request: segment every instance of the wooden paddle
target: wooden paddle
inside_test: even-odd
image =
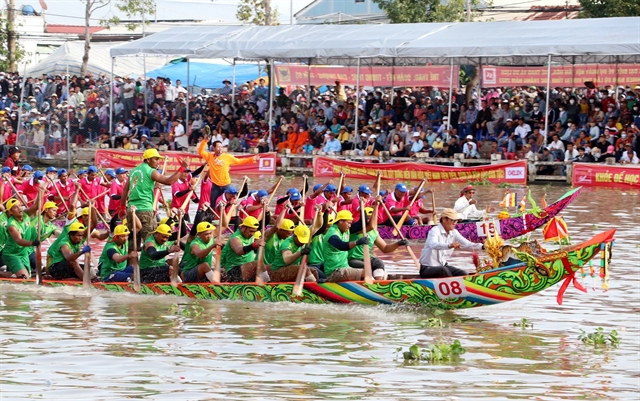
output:
[[[7,181],[10,185],[14,192],[17,198],[22,204],[23,206],[27,208],[29,207],[28,204],[22,196],[18,191],[12,182],[6,177],[4,177],[5,181]]]
[[[43,285],[42,268],[42,260],[41,243],[40,245],[41,237],[41,221],[42,217],[41,213],[42,207],[42,201],[43,189],[39,188],[38,198],[37,219],[37,238],[38,244],[35,249],[36,255],[35,265],[36,273],[36,285]]]
[[[88,203],[90,204],[98,198],[105,195],[109,192],[109,190],[93,198],[90,198],[82,188],[81,186],[78,186],[78,188],[83,195],[88,199]],[[99,219],[106,225],[108,231],[109,229],[110,231],[110,224],[106,222],[105,218],[96,209],[96,213]],[[90,212],[92,211],[91,207],[90,209],[89,208]]]
[[[85,257],[83,273],[83,288],[87,289],[91,288],[91,279],[90,275],[91,263],[91,251],[87,253],[86,252]],[[91,202],[89,202],[89,215],[87,227],[87,238],[86,245],[90,246],[91,232]]]
[[[248,192],[248,177],[245,175],[238,196],[233,204],[229,209],[228,213],[225,213],[227,223],[231,221],[231,215],[234,214],[240,202],[240,199],[246,196]],[[220,227],[222,224],[222,214],[220,214],[219,217],[220,223]],[[217,200],[213,199],[212,202],[214,202]],[[245,211],[245,215],[249,215],[246,213]],[[223,211],[224,213],[224,208]]]
[[[432,216],[433,221],[433,225],[439,224],[437,222],[437,214],[436,210],[435,199],[434,190],[432,189],[431,195],[432,199],[432,203],[433,217]]]
[[[369,247],[367,244],[363,244],[364,264],[365,282],[369,284],[373,284],[374,280],[372,274],[371,258],[370,256]],[[360,197],[360,207],[362,227],[362,232],[364,237],[367,237],[366,224],[366,218],[365,205],[364,200]]]
[[[401,227],[408,216],[411,208],[415,202],[419,197],[422,189],[426,181],[427,180],[423,179],[417,189],[408,207],[409,210],[406,210],[403,214],[397,225],[399,227]],[[393,231],[393,236],[398,235],[399,230],[395,229]]]
[[[256,279],[255,281],[256,285],[262,286],[265,284],[260,275],[261,273],[265,271],[264,256],[264,245],[259,247],[257,258]],[[262,233],[264,234],[266,231],[266,212],[262,216]],[[278,234],[273,234],[276,235]]]
[[[155,188],[154,189],[153,210],[157,210],[159,208],[157,208],[159,197],[161,190],[159,186]],[[161,172],[162,176],[163,175],[165,174],[168,160],[168,158],[164,158],[163,166]]]
[[[379,196],[380,195],[381,187],[381,172],[379,169],[377,172],[376,184],[374,194],[375,192],[375,196]]]
[[[216,251],[216,261],[214,270],[213,275],[213,283],[220,283],[221,277],[221,254],[222,246],[218,245]],[[223,231],[222,226],[222,217],[218,229],[217,236],[217,240],[218,244],[221,244],[222,232]],[[222,216],[224,212],[224,203],[221,202],[220,205],[219,216]]]
[[[177,254],[174,254],[174,258],[172,260],[172,269],[170,277],[170,281],[172,286],[175,287],[178,285],[178,280],[179,262],[180,258],[179,257],[179,253],[175,253]]]
[[[303,291],[304,285],[304,280],[306,276],[308,257],[305,253],[302,258],[301,263],[299,267],[295,283],[293,289],[292,294],[295,296],[301,296]],[[317,209],[312,220],[311,229],[315,226],[316,222],[319,212]],[[313,234],[310,230],[310,241],[313,235]]]
[[[386,206],[383,202],[379,202],[384,209],[388,217],[397,231],[401,239],[404,240],[406,239],[403,235],[401,231],[393,219],[390,212]],[[406,246],[406,247],[409,253],[412,258],[418,269],[420,269],[420,264],[413,251],[409,245]]]
[[[303,186],[301,199],[301,203],[304,207],[304,205],[306,201],[306,194],[308,187],[308,179],[307,175],[303,175]]]
[[[64,198],[61,193],[60,190],[53,180],[53,179],[47,176],[48,180],[49,180],[56,191],[61,200],[61,201],[65,208],[68,213],[69,211],[69,207],[65,201]]]
[[[133,275],[134,289],[136,292],[140,292],[141,286],[141,278],[138,258],[136,254],[136,257],[132,259],[133,271],[134,269]],[[137,238],[137,230],[136,217],[135,213],[136,209],[135,206],[131,206],[130,210],[131,216],[131,220],[133,232],[133,249],[136,253],[138,249],[137,246],[138,243]]]
[[[280,185],[284,178],[284,177],[281,176],[278,181],[266,204],[262,209],[261,213],[258,220],[261,220],[262,218],[262,214],[265,213],[265,209],[269,210],[268,209],[270,204]]]

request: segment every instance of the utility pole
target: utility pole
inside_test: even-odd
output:
[[[265,16],[265,25],[269,26],[272,25],[272,20],[271,9],[271,5],[270,7],[271,1],[269,0],[264,0]]]
[[[7,36],[9,55],[9,72],[17,71],[16,60],[16,43],[15,20],[15,0],[8,0],[7,5]]]
[[[471,0],[466,0],[466,22],[470,22],[471,20]]]

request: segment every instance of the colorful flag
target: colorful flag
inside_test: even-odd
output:
[[[565,239],[569,237],[568,230],[567,226],[562,217],[553,217],[543,228],[543,236],[545,242],[560,242]]]
[[[515,207],[517,203],[517,194],[513,193],[507,193],[500,204],[501,207]]]

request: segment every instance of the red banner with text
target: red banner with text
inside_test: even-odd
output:
[[[527,176],[527,165],[526,161],[505,162],[500,164],[471,167],[450,167],[411,162],[405,163],[370,163],[352,162],[323,157],[318,157],[315,162],[314,171],[314,177],[338,177],[342,172],[350,178],[372,179],[376,177],[379,170],[383,179],[396,180],[420,180],[450,182],[465,182],[471,180],[487,180],[493,183],[499,183],[508,182],[514,184],[526,184]]]
[[[572,180],[573,186],[588,186],[618,188],[629,188],[640,189],[640,167],[633,167],[626,165],[613,165],[586,163],[576,163],[573,165]]]
[[[384,67],[360,66],[360,86],[412,86],[438,86],[449,87],[450,77],[450,66],[418,66],[406,67],[402,66],[390,67]],[[302,65],[275,65],[276,83],[281,86],[290,85],[334,85],[338,78],[343,85],[357,85],[357,67],[353,66],[347,67],[315,66],[309,67]],[[457,84],[458,68],[456,65],[453,70],[454,84]]]
[[[613,85],[638,85],[640,75],[640,64],[617,64],[617,75],[615,64],[590,64],[586,65],[567,65],[551,67],[551,87],[584,87],[584,82],[591,81],[597,86]],[[482,66],[482,87],[523,86],[547,86],[547,67],[518,67]]]
[[[114,168],[122,167],[130,169],[140,164],[143,160],[143,151],[129,151],[102,149],[97,149],[95,157],[95,165],[102,168]],[[276,153],[263,153],[258,155],[260,160],[256,163],[232,166],[230,172],[237,174],[275,174],[276,170]],[[205,162],[198,154],[182,152],[168,151],[160,154],[167,158],[167,173],[172,173],[178,170],[180,166],[178,158],[187,159],[192,169],[197,168]],[[254,155],[235,156],[239,158],[254,157]]]

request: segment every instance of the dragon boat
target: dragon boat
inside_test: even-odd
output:
[[[456,225],[456,229],[467,239],[473,242],[481,243],[487,238],[487,234],[496,229],[503,239],[511,239],[524,235],[541,227],[558,214],[572,202],[579,194],[582,188],[581,186],[570,191],[565,194],[555,202],[545,208],[539,209],[535,206],[529,211],[517,216],[499,220],[489,222],[480,221],[476,222],[461,223]],[[412,240],[426,240],[429,231],[435,226],[427,225],[405,226],[400,228],[402,235],[406,238]],[[401,239],[399,235],[394,235],[394,227],[379,225],[378,229],[380,236],[384,239]],[[103,223],[99,223],[97,228],[103,230],[108,229]],[[54,223],[61,227],[64,225],[64,221],[59,220]]]
[[[172,295],[207,300],[235,300],[265,302],[291,302],[317,304],[335,303],[372,305],[383,304],[404,304],[445,309],[460,309],[492,305],[521,299],[540,292],[562,282],[557,298],[558,303],[562,303],[562,295],[571,282],[580,290],[586,291],[575,275],[597,256],[601,256],[600,273],[604,283],[608,278],[608,265],[610,261],[615,229],[598,234],[586,242],[551,252],[542,251],[520,252],[517,247],[510,250],[509,255],[518,259],[520,263],[483,271],[474,275],[436,279],[424,279],[418,278],[377,281],[372,284],[362,282],[316,283],[305,283],[302,295],[298,297],[292,295],[294,283],[270,283],[260,286],[250,283],[201,283],[172,285],[168,283],[143,284],[138,294],[151,295]],[[92,289],[120,293],[136,293],[132,283],[91,283]],[[45,279],[44,285],[51,287],[81,287],[82,283],[78,281],[49,281]],[[0,282],[22,283],[35,285],[34,280],[14,279],[2,279]]]

